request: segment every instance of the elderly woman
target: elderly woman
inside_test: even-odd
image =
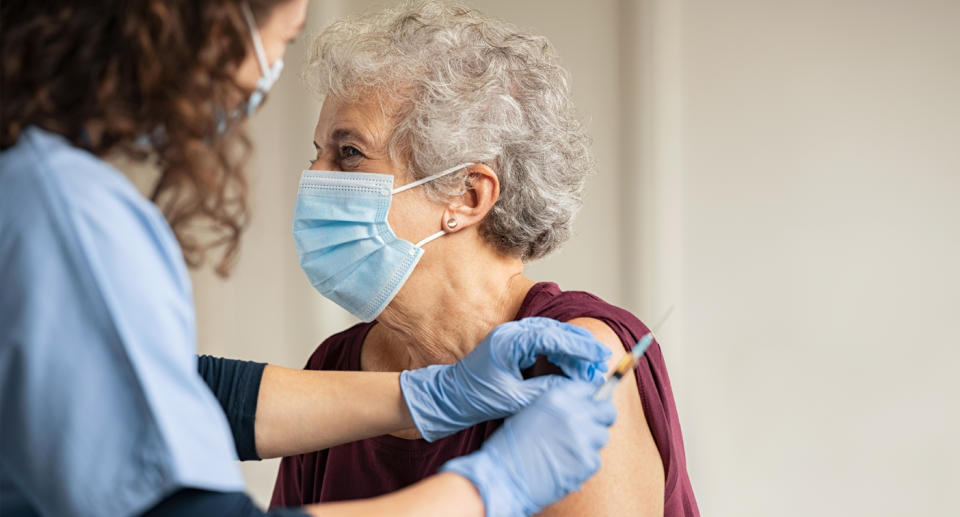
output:
[[[324,100],[314,136],[316,155],[301,182],[293,229],[302,265],[315,288],[365,322],[327,338],[309,359],[308,369],[398,371],[458,361],[497,324],[530,316],[547,317],[583,326],[614,351],[611,361],[617,361],[648,329],[630,313],[587,293],[563,291],[554,283],[536,283],[524,275],[524,263],[548,255],[569,237],[585,179],[593,167],[586,134],[571,102],[567,78],[548,40],[472,10],[434,2],[414,3],[334,24],[317,38],[306,76]],[[540,515],[699,515],[687,472],[678,417],[660,346],[655,343],[646,352],[634,377],[628,377],[614,396],[619,415],[603,454],[603,467],[581,490],[543,511]],[[429,443],[415,430],[377,437],[283,460],[275,487],[273,507],[376,496],[407,486],[433,473],[447,460],[476,450],[501,422],[492,421]],[[533,376],[557,372],[552,364],[541,360],[528,373]]]

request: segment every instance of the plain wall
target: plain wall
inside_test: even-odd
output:
[[[593,135],[599,173],[591,178],[574,238],[558,253],[528,268],[533,279],[558,281],[563,288],[590,290],[653,323],[670,305],[674,314],[658,333],[676,391],[692,480],[704,516],[901,515],[957,513],[950,491],[960,485],[958,388],[960,277],[960,2],[943,0],[681,1],[527,1],[485,0],[470,5],[550,37],[572,75],[575,99]],[[201,352],[301,367],[322,338],[353,323],[351,317],[313,291],[298,266],[289,229],[298,176],[314,153],[310,141],[319,106],[298,80],[310,37],[306,35],[288,52],[286,72],[250,125],[257,151],[252,162],[254,216],[235,274],[224,283],[207,270],[194,275]],[[311,2],[307,31],[316,32],[341,14],[365,10],[369,2]],[[261,503],[270,500],[276,460],[243,465],[252,492]]]
[[[703,1],[686,3],[683,21],[683,275],[686,420],[691,462],[704,507],[719,515],[946,515],[958,512],[953,495],[960,484],[958,388],[960,281],[960,1],[852,1],[825,2]]]

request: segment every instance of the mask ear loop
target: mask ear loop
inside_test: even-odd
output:
[[[432,235],[427,237],[415,244],[415,248],[421,248],[426,244],[444,235],[448,232],[442,230]]]
[[[462,163],[433,175],[421,179],[407,184],[399,188],[393,189],[392,194],[396,194],[416,187],[469,166],[475,163]],[[446,234],[447,232],[442,230],[427,237],[415,244],[415,248],[421,248],[426,244]]]
[[[473,163],[464,163],[445,170],[441,172],[421,179],[407,184],[401,187],[393,189],[392,194],[396,194],[416,187],[464,168],[475,164]]]
[[[255,53],[263,76],[269,75],[271,71],[266,56],[265,52],[255,19],[251,10],[247,2],[241,2],[241,8],[251,33],[251,37]]]

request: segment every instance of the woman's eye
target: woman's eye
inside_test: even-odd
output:
[[[361,152],[354,147],[349,145],[341,146],[340,151],[341,158],[348,159],[348,158],[361,157],[363,156]]]

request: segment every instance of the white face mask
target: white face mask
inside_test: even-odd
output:
[[[246,107],[239,110],[247,116],[252,115],[262,102],[266,94],[278,79],[283,69],[283,59],[278,59],[271,67],[268,63],[262,41],[252,12],[247,2],[243,2],[241,6],[250,32],[255,53],[261,72],[261,76],[246,103]]]

